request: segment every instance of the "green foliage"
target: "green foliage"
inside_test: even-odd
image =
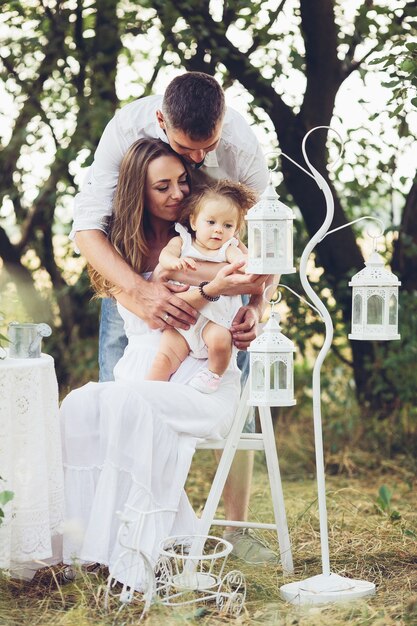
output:
[[[5,516],[4,509],[3,507],[7,505],[7,503],[11,501],[12,500],[14,496],[14,492],[13,492],[9,490],[4,490],[0,491],[0,526],[3,522]],[[0,477],[0,481],[3,481],[4,479]]]
[[[385,70],[387,78],[382,84],[393,92],[388,104],[392,106],[389,114],[391,118],[395,118],[406,110],[410,104],[415,108],[417,105],[417,41],[412,42],[392,42],[391,51],[384,56],[372,59],[368,64],[380,67]],[[416,20],[413,25],[417,25]]]
[[[7,354],[4,352],[4,343],[9,343],[9,341],[8,337],[0,333],[0,359],[3,351],[3,354]],[[4,319],[4,316],[1,312],[0,314],[0,324],[2,323]]]
[[[376,504],[380,512],[386,514],[389,518],[393,522],[397,521],[401,519],[401,514],[397,510],[393,509],[391,504],[393,492],[385,485],[383,485],[379,488],[378,495],[376,500]]]
[[[375,436],[375,443],[390,454],[403,450],[414,456],[417,452],[417,431],[416,378],[415,367],[417,356],[417,302],[414,294],[402,293],[400,297],[399,326],[401,341],[382,342],[376,345],[376,361],[368,364],[368,373],[371,387],[375,396],[379,398],[381,408],[379,412],[372,409],[368,412],[367,423],[367,434]]]

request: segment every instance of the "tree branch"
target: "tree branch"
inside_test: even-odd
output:
[[[268,34],[268,31],[274,23],[283,9],[285,4],[287,0],[281,0],[277,7],[274,11],[270,10],[269,13],[269,19],[267,24],[263,28],[258,30],[254,35],[252,44],[246,53],[249,56],[257,49],[262,41],[264,36]]]

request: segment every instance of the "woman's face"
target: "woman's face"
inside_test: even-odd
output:
[[[145,193],[146,208],[149,215],[155,218],[172,222],[176,221],[179,216],[179,205],[182,199],[189,194],[190,190],[187,177],[187,173],[181,161],[174,156],[160,156],[152,161],[148,166]]]

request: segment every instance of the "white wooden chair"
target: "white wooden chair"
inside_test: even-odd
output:
[[[211,525],[228,526],[276,530],[282,567],[284,573],[289,574],[293,573],[293,561],[287,523],[283,493],[270,407],[259,407],[261,433],[242,433],[250,408],[247,403],[249,394],[249,382],[247,382],[242,392],[240,402],[230,431],[227,437],[221,441],[206,441],[198,445],[196,449],[224,449],[200,519],[199,534],[208,536]],[[263,450],[265,454],[269,479],[275,523],[263,523],[244,521],[216,519],[214,518],[223,489],[235,454],[237,450]],[[193,553],[195,548],[199,551],[197,546],[193,546]]]

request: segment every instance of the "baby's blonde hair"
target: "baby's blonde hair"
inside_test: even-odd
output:
[[[228,180],[216,180],[205,177],[203,183],[199,185],[197,183],[195,191],[182,202],[183,208],[180,217],[178,221],[190,230],[190,217],[196,217],[201,209],[203,201],[211,197],[216,199],[216,197],[228,200],[237,210],[238,218],[237,230],[241,236],[244,229],[244,218],[247,212],[257,201],[257,194],[245,185]]]

